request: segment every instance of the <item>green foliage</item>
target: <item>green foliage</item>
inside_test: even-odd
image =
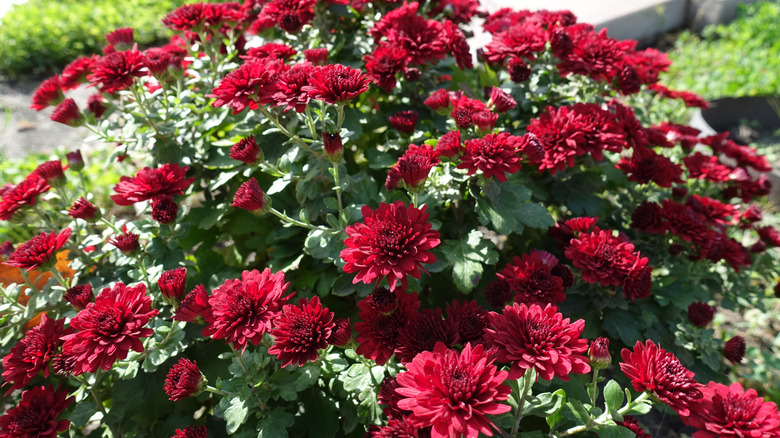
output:
[[[12,78],[20,76],[55,74],[78,56],[100,53],[106,43],[104,35],[120,27],[131,27],[135,29],[135,40],[142,46],[153,45],[166,39],[171,33],[159,22],[165,13],[184,3],[184,0],[135,0],[131,1],[117,0],[32,0],[12,7],[3,17],[0,26],[0,75]]]
[[[780,29],[777,25],[777,21],[780,16],[780,3],[773,1],[762,1],[747,5],[740,4],[739,17],[728,24],[707,26],[700,36],[690,31],[683,32],[676,42],[674,50],[669,54],[673,62],[668,72],[662,77],[662,81],[671,88],[692,91],[710,99],[727,96],[780,95],[780,77],[777,73],[780,69]]]

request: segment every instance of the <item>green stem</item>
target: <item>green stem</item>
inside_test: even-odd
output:
[[[413,203],[413,207],[417,208],[418,206],[418,192],[415,191],[410,193],[412,200]]]
[[[10,303],[15,307],[16,307],[23,311],[26,310],[26,307],[22,305],[15,299],[14,299],[8,295],[3,287],[0,287],[0,294]]]
[[[523,417],[523,410],[526,398],[531,388],[532,384],[531,379],[533,375],[533,369],[527,369],[523,377],[522,390],[518,392],[520,392],[520,397],[518,401],[518,406],[515,419],[515,423],[510,434],[511,437],[516,437],[519,430],[520,423]]]
[[[57,266],[53,266],[50,270],[59,283],[63,288],[67,289],[70,287],[70,283],[63,278],[61,274],[56,267]]]
[[[207,385],[204,390],[208,392],[224,396],[229,396],[234,397],[239,395],[240,394],[223,391],[214,387],[210,386]]]
[[[297,134],[293,134],[282,125],[275,116],[270,113],[264,106],[260,105],[259,108],[266,118],[270,121],[286,136],[291,139],[297,144],[315,156],[318,160],[322,157],[319,153],[312,150],[310,146],[305,143]]]
[[[102,222],[109,226],[111,229],[117,233],[124,234],[123,232],[112,223],[103,217],[101,217],[100,220]]]
[[[339,104],[337,107],[337,123],[336,130],[339,134],[344,120],[344,108],[345,104]]]
[[[335,183],[334,189],[336,193],[338,203],[339,213],[339,221],[343,214],[342,189],[340,184],[339,171],[339,163],[333,163],[333,171],[334,185]]]
[[[246,366],[242,358],[242,353],[238,352],[235,348],[234,349],[231,344],[231,348],[233,348],[233,349],[235,357],[246,375],[248,376],[249,374],[248,368]]]
[[[80,383],[86,387],[87,387],[95,402],[99,411],[103,414],[103,418],[104,420],[108,413],[101,399],[95,390],[98,382],[98,377],[96,372],[95,385],[91,385],[85,380],[79,376],[72,376]],[[113,437],[117,437],[121,436],[118,430],[117,430],[112,426],[104,422],[104,426],[109,429]]]
[[[620,415],[624,415],[637,404],[642,403],[650,398],[649,392],[643,392],[634,400],[632,402],[621,408],[617,411]]]
[[[20,271],[21,275],[25,281],[26,284],[30,289],[33,293],[38,293],[39,291],[35,285],[30,280],[28,272],[25,270],[20,268]]]
[[[142,273],[145,284],[146,284],[147,290],[151,290],[152,289],[152,285],[149,279],[147,271],[143,261],[145,257],[145,253],[137,253],[136,255],[138,263],[138,265]]]
[[[159,130],[153,119],[151,118],[151,114],[148,110],[145,104],[146,100],[142,97],[138,90],[141,85],[136,82],[131,88],[132,93],[143,115],[150,124],[150,125],[155,132],[155,136],[159,136]]]
[[[273,208],[270,208],[269,211],[270,212],[284,221],[291,224],[301,227],[314,230],[318,230],[331,232],[335,231],[330,228],[314,225],[299,221],[292,218],[284,214]]]
[[[313,140],[318,138],[314,122],[309,106],[307,104],[305,111],[307,125]]]
[[[593,367],[593,375],[592,380],[590,384],[590,388],[589,394],[590,398],[591,406],[595,406],[598,395],[598,379],[599,369]]]

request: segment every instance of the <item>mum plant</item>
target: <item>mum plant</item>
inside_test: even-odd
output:
[[[670,64],[663,53],[611,38],[567,12],[501,10],[487,16],[476,0],[411,3],[347,0],[250,0],[243,3],[194,3],[171,11],[162,22],[177,33],[166,46],[139,50],[128,27],[108,34],[105,55],[75,59],[62,73],[45,81],[34,97],[34,108],[53,106],[52,120],[92,130],[94,138],[116,146],[107,165],[124,175],[113,185],[109,202],[84,171],[81,152],[41,164],[30,176],[2,188],[0,219],[13,222],[16,241],[3,243],[4,265],[21,279],[3,288],[3,377],[9,409],[0,419],[1,436],[109,435],[118,436],[433,436],[648,436],[634,417],[658,409],[674,412],[700,436],[775,436],[780,429],[777,406],[729,379],[726,372],[743,358],[745,343],[739,336],[725,342],[710,326],[716,307],[739,309],[770,289],[777,275],[773,251],[780,237],[753,201],[769,191],[766,159],[723,135],[701,137],[694,129],[669,121],[653,121],[655,104],[670,97],[704,107],[697,95],[665,88],[658,77]],[[493,40],[473,57],[464,26],[479,16]],[[64,93],[84,83],[95,89],[84,110]]]

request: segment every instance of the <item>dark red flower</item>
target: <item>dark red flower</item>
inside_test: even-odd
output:
[[[430,8],[428,12],[429,17],[433,17],[446,12],[446,15],[452,19],[456,23],[465,24],[470,23],[472,18],[476,15],[481,15],[480,7],[481,7],[479,0],[442,0],[429,5]]]
[[[159,78],[163,73],[167,72],[170,67],[175,64],[175,60],[171,52],[163,48],[153,47],[155,48],[150,48],[143,52],[144,58],[144,64],[152,75]]]
[[[305,60],[316,66],[323,65],[326,63],[328,55],[328,48],[315,48],[313,49],[309,49],[303,50]]]
[[[271,85],[278,74],[286,69],[280,60],[269,58],[261,60],[250,61],[240,66],[225,76],[217,87],[206,97],[213,97],[217,99],[212,103],[212,107],[220,107],[227,105],[231,108],[233,114],[238,114],[248,106],[252,110],[257,110],[260,104],[266,104],[272,102],[270,90],[274,89]]]
[[[169,300],[178,301],[185,295],[186,291],[185,287],[186,285],[187,271],[187,267],[180,267],[172,270],[164,271],[161,275],[157,282],[159,288],[163,296]]]
[[[117,248],[123,253],[127,255],[131,255],[140,248],[139,240],[139,235],[131,232],[129,232],[125,229],[123,229],[123,233],[109,240],[108,243],[112,244]]]
[[[498,276],[499,279],[503,279],[508,284],[510,289],[514,294],[514,301],[523,303],[544,305],[562,302],[566,299],[563,284],[563,279],[552,273],[553,268],[558,265],[558,259],[553,255],[545,251],[533,250],[528,254],[524,254],[520,257],[514,256],[512,264],[507,264]]]
[[[642,428],[634,417],[630,416],[623,416],[623,420],[615,423],[629,430],[635,434],[635,438],[654,438]]]
[[[418,438],[418,428],[406,417],[399,416],[389,418],[387,426],[381,427],[374,425],[370,425],[364,438]]]
[[[622,361],[620,367],[624,374],[630,379],[635,390],[640,392],[649,391],[659,400],[670,406],[681,416],[688,415],[689,409],[697,403],[696,401],[702,397],[701,386],[694,378],[694,373],[683,366],[675,356],[659,347],[651,340],[647,340],[644,344],[640,341],[636,342],[633,352],[626,349],[621,350]]]
[[[107,109],[106,105],[104,104],[105,100],[101,94],[93,94],[88,97],[87,104],[87,110],[97,119],[101,118],[105,113]]]
[[[267,267],[262,273],[257,270],[243,271],[240,279],[229,279],[216,289],[208,299],[213,313],[213,319],[201,333],[214,339],[224,339],[236,349],[245,350],[249,343],[256,346],[261,342],[263,335],[271,329],[283,306],[291,295],[283,296],[289,285],[285,280],[283,272],[273,273]]]
[[[743,359],[745,355],[746,351],[746,343],[744,338],[738,335],[733,337],[728,341],[724,344],[724,356],[731,362],[735,364],[740,363]]]
[[[480,111],[472,114],[472,121],[479,135],[483,135],[488,133],[492,131],[498,119],[499,114],[493,112],[487,111]]]
[[[616,88],[624,95],[634,94],[640,91],[642,83],[638,72],[632,65],[624,65],[620,70],[616,76]]]
[[[504,182],[508,181],[506,175],[516,173],[521,167],[521,158],[518,154],[522,137],[513,136],[506,132],[491,134],[479,139],[467,140],[463,146],[463,155],[457,168],[468,169],[468,175],[474,174],[477,170],[481,170],[487,179],[495,177],[499,181]]]
[[[84,115],[78,107],[73,98],[67,98],[58,105],[50,115],[50,120],[73,127],[81,126],[84,121]]]
[[[277,75],[273,85],[277,91],[272,96],[275,105],[280,106],[284,106],[284,112],[294,108],[298,113],[302,113],[305,109],[310,100],[310,96],[304,89],[309,83],[309,78],[314,68],[308,63],[300,63],[295,65],[291,68]]]
[[[508,283],[504,280],[499,278],[499,279],[493,281],[487,285],[484,291],[484,294],[488,303],[495,308],[503,308],[512,299],[513,295]]]
[[[40,324],[26,332],[23,338],[18,341],[10,350],[9,354],[2,359],[2,376],[5,382],[3,386],[10,385],[5,395],[9,394],[14,390],[22,388],[32,381],[37,374],[42,371],[44,377],[49,377],[49,364],[61,343],[60,338],[64,331],[64,320],[54,320],[43,314]]]
[[[443,29],[449,50],[455,59],[458,67],[460,70],[474,69],[470,47],[464,34],[458,27],[456,24],[448,20],[445,19]]]
[[[64,185],[65,181],[64,169],[60,160],[52,160],[39,164],[33,172],[42,177],[50,186],[57,187]]]
[[[86,78],[93,84],[99,84],[99,91],[111,94],[127,88],[133,83],[134,77],[140,77],[145,76],[149,73],[144,61],[144,55],[135,48],[131,50],[115,52],[110,53],[104,57],[97,59],[92,72]]]
[[[8,259],[3,262],[7,265],[16,267],[28,271],[39,268],[48,269],[56,260],[55,255],[58,252],[71,236],[71,228],[66,228],[58,234],[54,231],[48,234],[42,232],[41,234],[20,245]]]
[[[663,217],[667,222],[667,229],[674,234],[689,242],[693,242],[699,245],[703,245],[712,233],[707,227],[705,218],[688,206],[666,198],[662,203],[661,213]]]
[[[64,388],[55,389],[51,386],[36,386],[31,389],[23,392],[21,396],[21,401],[17,406],[10,409],[0,417],[0,436],[7,437],[21,437],[56,438],[60,432],[68,429],[71,423],[69,420],[56,420],[72,403],[75,397],[67,397],[68,390]]]
[[[757,233],[763,242],[767,244],[768,247],[780,247],[780,232],[775,228],[771,226],[766,226],[762,227],[756,228]]]
[[[501,89],[497,87],[491,88],[490,103],[488,106],[493,108],[496,112],[501,113],[506,112],[514,108],[517,104],[513,97]]]
[[[461,352],[449,349],[442,343],[438,343],[433,350],[420,353],[407,367],[407,371],[400,373],[396,378],[400,387],[395,390],[403,397],[398,402],[399,408],[410,412],[409,420],[418,427],[432,426],[431,437],[438,438],[461,436],[476,436],[480,433],[490,437],[496,427],[487,416],[501,414],[511,410],[509,405],[498,403],[507,399],[511,389],[503,383],[507,376],[506,371],[499,371],[493,363],[493,359],[481,345],[473,346],[467,344]]]
[[[448,347],[453,346],[458,340],[458,327],[455,320],[443,320],[441,308],[423,310],[421,314],[416,314],[398,329],[398,345],[395,350],[396,357],[403,363],[409,362],[422,351],[432,351],[436,343],[443,343]]]
[[[688,306],[688,317],[690,322],[697,327],[704,327],[711,322],[716,312],[716,308],[703,302],[694,302]]]
[[[697,151],[694,154],[683,157],[683,162],[688,172],[688,179],[704,179],[715,182],[725,182],[729,180],[734,170],[734,169],[720,162],[719,158],[715,156],[707,156]]]
[[[420,278],[421,263],[435,263],[436,257],[429,251],[440,244],[440,233],[431,229],[425,204],[421,209],[412,206],[406,207],[403,201],[397,201],[392,204],[381,203],[376,211],[365,205],[362,209],[364,221],[347,227],[346,232],[349,237],[344,241],[347,248],[341,251],[340,256],[346,263],[343,269],[347,273],[357,273],[352,283],[363,282],[369,284],[380,281],[386,276],[392,290],[396,288],[399,280],[403,290],[407,285],[407,275],[411,275],[415,278]]]
[[[408,63],[416,65],[422,65],[435,60],[442,59],[447,55],[450,41],[446,34],[443,23],[433,20],[428,20],[417,13],[419,4],[415,2],[410,3],[404,3],[400,7],[385,14],[374,26],[369,32],[376,42],[380,42],[384,37],[386,42],[395,47],[401,48],[408,53]]]
[[[686,91],[680,91],[672,90],[662,85],[656,83],[650,85],[650,89],[662,97],[672,99],[680,99],[689,107],[696,107],[702,109],[706,109],[709,107],[709,103],[702,97],[694,93]]]
[[[109,370],[116,360],[125,359],[130,350],[141,352],[145,349],[139,339],[150,336],[155,332],[149,328],[142,328],[160,311],[151,307],[151,299],[146,293],[146,287],[142,282],[131,288],[118,281],[112,288],[105,287],[93,303],[90,304],[69,322],[76,332],[62,337],[64,342],[63,354],[75,358],[73,374],[78,375],[87,372],[94,373],[97,369]]]
[[[382,405],[383,413],[389,418],[398,418],[403,417],[407,414],[397,406],[397,402],[403,397],[395,391],[399,386],[399,385],[395,377],[386,377],[381,384],[377,396],[378,404]]]
[[[605,286],[617,286],[622,285],[629,271],[639,258],[638,253],[634,253],[634,245],[614,236],[611,230],[597,230],[591,233],[580,233],[578,237],[573,239],[565,250],[566,257],[572,260],[574,267],[581,270],[581,278],[588,283],[599,283]]]
[[[454,300],[446,305],[446,319],[452,321],[452,324],[456,327],[458,335],[458,343],[464,345],[469,342],[475,345],[482,343],[484,330],[488,325],[488,311],[481,308],[475,300],[461,302]]]
[[[325,152],[326,157],[331,161],[337,163],[341,160],[343,153],[343,146],[342,139],[339,133],[333,132],[333,133],[325,131],[323,133],[323,145]]]
[[[702,388],[703,397],[694,404],[689,415],[680,415],[683,422],[698,429],[692,436],[696,438],[767,438],[780,436],[780,416],[776,402],[766,401],[756,393],[754,389],[744,390],[740,383],[735,382],[728,386],[713,381]]]
[[[570,107],[556,107],[548,106],[545,111],[537,118],[532,120],[527,128],[528,132],[536,136],[545,150],[545,157],[539,164],[539,170],[550,169],[554,173],[567,167],[573,167],[575,156],[584,154],[581,144],[584,140],[584,135],[582,115]]]
[[[435,147],[435,152],[438,156],[453,157],[461,152],[461,140],[460,131],[456,130],[457,131],[450,131],[444,134],[438,141]]]
[[[396,75],[400,72],[404,71],[408,64],[408,58],[407,53],[403,48],[383,42],[371,54],[366,54],[363,58],[368,75],[374,83],[388,93],[395,87],[397,82]]]
[[[445,114],[450,112],[450,110],[452,103],[450,99],[449,95],[445,89],[438,89],[429,96],[424,100],[424,104],[429,107],[433,110],[437,112],[441,110],[446,111]]]
[[[588,349],[588,340],[579,338],[585,326],[584,320],[579,320],[573,323],[558,312],[557,307],[549,304],[543,308],[535,304],[528,306],[523,303],[516,303],[506,307],[501,314],[493,312],[489,314],[490,327],[485,330],[485,339],[488,344],[497,348],[498,361],[511,364],[509,379],[519,378],[527,369],[533,368],[543,380],[550,380],[556,376],[568,382],[571,374],[585,374],[591,370],[585,355]]]
[[[118,49],[122,50],[131,48],[134,42],[134,29],[129,27],[123,28],[118,28],[111,32],[105,35],[105,38],[108,43],[113,46],[119,46]]]
[[[648,258],[637,256],[625,276],[622,287],[624,292],[625,298],[632,301],[650,296],[652,287],[652,267],[648,265]]]
[[[58,105],[65,97],[61,83],[60,76],[54,76],[43,81],[32,96],[32,104],[29,108],[39,111],[49,106]]]
[[[270,200],[266,194],[261,189],[257,181],[254,177],[244,183],[237,189],[232,206],[250,211],[254,214],[264,214],[270,207]]]
[[[258,21],[265,21],[276,24],[280,28],[289,33],[298,33],[304,25],[308,24],[314,16],[313,10],[317,0],[272,0],[264,6]]]
[[[547,39],[544,29],[539,26],[528,23],[518,23],[501,32],[494,34],[492,41],[485,46],[485,59],[492,64],[501,64],[508,58],[524,58],[530,60],[535,59],[535,54],[544,50]]]
[[[319,297],[315,296],[310,300],[302,298],[297,306],[289,305],[284,305],[281,313],[276,319],[270,332],[273,338],[274,344],[268,349],[268,353],[274,355],[283,362],[282,367],[292,364],[303,366],[308,362],[317,360],[319,350],[328,346],[328,341],[335,327],[334,320],[335,314],[321,304]]]
[[[151,201],[151,214],[152,218],[161,224],[167,224],[172,222],[176,219],[179,207],[171,195],[165,194],[160,194],[153,197]]]
[[[39,175],[35,173],[31,173],[21,182],[17,185],[5,190],[0,195],[0,220],[7,220],[11,219],[14,213],[26,205],[34,206],[37,201],[38,196],[50,189],[49,184]]]
[[[631,218],[632,220],[631,227],[642,231],[657,234],[661,234],[665,232],[665,226],[663,222],[662,210],[660,205],[654,202],[645,201],[637,207],[632,214]]]
[[[188,426],[183,429],[177,429],[174,436],[170,438],[207,438],[207,428],[204,424],[200,426]]]
[[[408,190],[412,192],[416,192],[422,189],[432,168],[441,162],[440,161],[435,150],[430,146],[426,145],[418,146],[411,143],[403,156],[399,158],[398,162],[389,169],[387,178],[385,184],[386,190],[392,190],[398,187],[399,183]]]
[[[118,205],[125,206],[144,201],[149,200],[158,195],[165,194],[172,196],[182,195],[187,188],[192,184],[195,178],[184,178],[190,167],[180,167],[175,163],[168,163],[154,169],[147,167],[142,169],[132,178],[125,176],[120,177],[120,181],[114,186],[115,195],[111,195],[112,200]]]
[[[306,91],[311,99],[322,100],[329,104],[344,104],[367,90],[369,81],[360,70],[349,67],[339,64],[333,64],[315,68],[312,72],[309,78],[309,85],[303,87],[302,90]]]
[[[621,47],[618,41],[608,37],[606,29],[602,29],[597,33],[586,25],[581,27],[582,31],[569,32],[573,45],[571,52],[565,55],[557,66],[561,75],[565,77],[571,74],[587,76],[596,81],[611,81],[617,72],[621,65],[619,61],[625,52]]]
[[[91,72],[98,58],[94,55],[80,57],[71,62],[64,68],[60,77],[60,83],[63,90],[67,90],[75,88],[87,81],[87,77]]]
[[[612,360],[609,350],[609,339],[603,337],[599,337],[591,342],[588,354],[591,366],[595,369],[604,369],[608,368]]]
[[[396,113],[390,116],[389,119],[394,128],[400,132],[409,135],[414,134],[418,119],[418,112],[411,110],[407,110]]]
[[[327,340],[328,345],[343,346],[348,344],[352,338],[352,332],[350,318],[339,318],[334,320],[334,327],[329,338]]]
[[[183,357],[179,361],[170,368],[166,376],[164,386],[164,390],[171,401],[179,401],[188,397],[196,395],[205,388],[205,379],[198,367],[196,362]]]
[[[671,62],[667,54],[656,49],[652,48],[647,48],[643,50],[630,50],[623,54],[623,62],[634,67],[637,72],[640,81],[645,84],[652,84],[658,82],[660,73],[668,70]]]
[[[450,115],[454,120],[458,128],[462,129],[466,129],[472,126],[473,124],[472,116],[476,113],[482,111],[486,111],[487,109],[484,103],[478,100],[471,99],[465,96],[462,96],[455,100],[452,100],[453,108]]]
[[[68,302],[78,311],[82,310],[87,307],[88,304],[94,301],[93,287],[88,283],[83,285],[77,285],[67,290],[63,296],[64,299]]]
[[[530,79],[532,73],[532,69],[529,65],[525,63],[523,59],[519,57],[514,57],[510,59],[507,65],[507,69],[509,73],[511,80],[516,83],[521,83],[526,81]]]
[[[243,162],[249,165],[255,164],[262,155],[262,152],[257,143],[255,137],[250,135],[249,137],[244,138],[230,148],[230,158]]]
[[[204,24],[208,16],[207,11],[208,5],[204,3],[195,3],[181,6],[169,13],[162,19],[162,23],[166,26],[174,30],[185,31],[198,31],[200,26]]]
[[[200,283],[189,293],[188,293],[180,303],[172,320],[194,323],[213,322],[212,310],[209,303],[209,297],[204,286]]]
[[[386,288],[379,288],[358,303],[359,311],[358,315],[361,321],[354,324],[358,335],[356,340],[358,344],[357,353],[382,365],[392,356],[398,344],[399,328],[406,325],[417,313],[420,303],[416,294],[412,293],[407,293],[399,289],[391,291]]]
[[[250,60],[254,59],[259,60],[266,58],[272,58],[285,61],[289,61],[297,52],[294,48],[286,44],[282,43],[268,42],[261,46],[248,49],[246,55],[241,56],[242,59]]]
[[[81,171],[84,166],[84,160],[80,150],[77,150],[66,154],[66,158],[67,160],[69,169],[75,171]]]

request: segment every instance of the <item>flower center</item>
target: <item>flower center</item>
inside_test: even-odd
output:
[[[114,308],[105,308],[99,310],[99,313],[95,317],[95,325],[96,331],[102,335],[109,337],[112,337],[118,334],[121,330],[122,324],[118,314]]]

